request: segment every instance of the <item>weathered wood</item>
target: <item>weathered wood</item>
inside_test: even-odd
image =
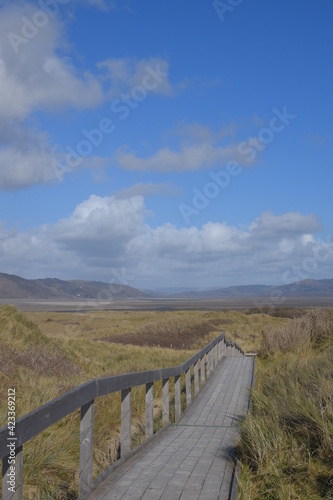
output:
[[[14,500],[22,500],[23,496],[23,446],[18,447],[16,450],[16,490],[14,498]]]
[[[13,500],[14,498],[14,492],[13,492],[8,488],[15,488],[15,481],[13,481],[13,485],[9,483],[10,479],[9,476],[10,468],[9,461],[11,456],[7,455],[9,456],[4,457],[2,461],[2,500]]]
[[[80,436],[80,454],[79,477],[79,494],[82,495],[88,492],[92,486],[93,480],[93,446],[94,424],[94,400],[93,400],[81,407]]]
[[[15,461],[16,462],[12,463],[13,458],[10,456],[4,457],[2,461],[2,500],[22,500],[23,496],[23,491],[22,487],[23,479],[23,447],[21,446],[15,450]],[[10,474],[11,470],[10,467],[15,467],[13,474]]]
[[[209,379],[210,375],[210,358],[209,351],[206,355],[206,371],[207,379]]]
[[[220,358],[221,360],[224,355],[224,342],[222,339],[219,343],[220,354]]]
[[[146,438],[152,437],[153,433],[153,382],[146,384],[146,417],[145,430],[145,434]]]
[[[23,482],[23,447],[20,447],[15,450],[15,460],[12,464],[13,457],[9,455],[3,458],[2,463],[2,500],[22,500],[23,496],[22,484]],[[15,469],[10,469],[11,467],[15,467]],[[7,441],[8,444],[10,441]]]
[[[97,379],[95,381],[97,385],[97,396],[101,396],[127,388],[133,387],[146,384],[146,383],[158,381],[164,378],[170,378],[182,374],[200,358],[214,347],[218,341],[224,338],[225,334],[223,333],[206,346],[203,349],[179,366],[151,371],[139,372]]]
[[[181,414],[181,379],[180,374],[179,376],[175,376],[175,419],[176,421],[180,418]]]
[[[16,448],[20,447],[26,442],[50,426],[81,407],[93,399],[96,394],[96,381],[92,381],[76,388],[62,396],[38,408],[26,415],[21,417],[16,420],[15,435],[17,439],[16,444]],[[8,451],[7,444],[8,430],[7,426],[0,428],[0,458],[6,457]]]
[[[241,417],[246,414],[249,383],[251,379],[252,361],[247,359],[229,357],[217,367],[216,373],[207,384],[207,387],[191,406],[177,425],[170,427],[157,442],[150,443],[131,459],[109,474],[88,499],[126,498],[165,499],[228,499],[231,492],[233,465],[230,454],[236,443],[239,431],[238,424]]]
[[[195,396],[198,394],[199,390],[199,361],[197,361],[194,365],[194,390]]]
[[[125,389],[121,391],[121,450],[120,448],[121,457],[125,456],[131,452],[131,388]]]
[[[185,373],[186,389],[186,403],[187,407],[190,405],[192,397],[191,394],[191,375],[190,368],[188,368]]]
[[[186,402],[188,406],[191,402],[191,366],[194,365],[194,394],[199,392],[199,359],[201,374],[201,386],[212,373],[217,364],[219,357],[219,348],[222,355],[237,356],[244,354],[237,344],[229,342],[222,334],[181,365],[163,369],[102,378],[93,380],[40,407],[26,415],[16,420],[15,438],[16,456],[16,472],[17,476],[15,497],[7,488],[8,456],[7,440],[8,434],[7,426],[0,428],[0,458],[3,462],[2,480],[3,486],[3,498],[10,499],[22,499],[22,492],[23,444],[69,414],[81,407],[80,444],[80,462],[79,483],[80,495],[88,491],[92,487],[93,467],[93,437],[94,415],[94,398],[115,392],[122,391],[122,426],[121,451],[122,457],[131,451],[131,438],[130,434],[131,422],[131,387],[146,385],[146,436],[150,437],[153,433],[153,381],[163,380],[163,425],[169,423],[169,377],[175,377],[175,417],[177,422],[180,418],[182,413],[181,402],[181,375],[185,372],[186,390]]]
[[[40,407],[26,415],[16,420],[16,427],[17,447],[21,446],[47,428],[97,397],[122,390],[167,378],[178,376],[185,372],[188,368],[200,359],[207,353],[220,341],[226,337],[223,333],[199,352],[179,366],[157,370],[122,375],[102,378],[93,380],[76,388],[62,396]],[[5,426],[0,429],[0,459],[7,455],[6,441],[7,435],[7,427]]]
[[[169,379],[168,378],[164,379],[163,378],[162,387],[162,418],[163,426],[169,424]]]
[[[201,387],[204,383],[206,378],[205,369],[205,356],[203,356],[200,361],[200,365],[201,383]]]

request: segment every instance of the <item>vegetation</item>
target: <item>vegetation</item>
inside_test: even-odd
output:
[[[333,432],[332,397],[332,316],[328,311],[322,313],[283,308],[240,311],[99,311],[68,313],[43,312],[20,314],[14,307],[2,306],[0,312],[0,427],[6,422],[7,387],[16,387],[18,417],[95,377],[153,369],[180,364],[224,330],[230,340],[235,340],[248,352],[259,351],[256,374],[256,387],[253,393],[252,413],[243,422],[239,453],[243,463],[240,493],[243,499],[266,498],[331,498]],[[24,446],[24,498],[41,498],[67,499],[76,498],[78,489],[79,437],[79,412],[77,411],[48,429]],[[120,393],[97,399],[95,412],[94,459],[94,476],[99,474],[119,456],[120,416]],[[132,433],[134,445],[140,444],[144,435],[144,387],[139,387],[132,390]],[[161,384],[155,384],[154,392],[155,431],[161,424]]]
[[[62,333],[58,335],[48,335],[13,307],[5,306],[0,308],[0,402],[0,426],[5,425],[7,417],[7,387],[16,387],[16,408],[18,417],[95,377],[179,365],[193,353],[190,351],[126,346],[93,340],[97,333],[93,331],[83,331],[81,337],[78,329],[72,332],[61,328]],[[39,499],[44,498],[68,499],[77,497],[78,487],[79,441],[79,410],[51,427],[24,446],[24,492],[25,498]],[[120,394],[116,393],[109,396],[97,399],[95,407],[95,436],[94,475],[98,475],[117,458],[119,451],[120,419]],[[144,429],[144,388],[133,389],[132,400],[133,430],[133,440],[136,445],[143,439]],[[161,387],[157,383],[154,389],[156,397],[155,402],[156,428],[158,428],[161,403]]]
[[[250,500],[259,498],[272,499],[333,499],[333,312],[326,310],[310,311],[304,316],[291,320],[285,327],[264,329],[256,365],[256,381],[252,396],[252,405],[251,412],[245,419],[242,426],[238,453],[242,466],[240,486],[240,499]]]

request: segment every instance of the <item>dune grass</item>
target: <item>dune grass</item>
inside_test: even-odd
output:
[[[77,386],[95,377],[179,365],[194,352],[187,350],[180,350],[149,348],[96,341],[90,338],[65,338],[45,334],[32,321],[11,306],[0,307],[0,402],[0,426],[5,425],[7,417],[7,387],[16,387],[16,417],[21,416]],[[24,446],[24,498],[76,498],[78,490],[79,438],[79,410],[60,421],[32,440]],[[120,394],[116,393],[109,396],[97,399],[95,407],[95,435],[94,476],[98,475],[117,458],[119,451],[120,419]],[[133,389],[132,404],[134,444],[138,444],[144,437],[144,393],[141,387]],[[156,429],[159,425],[159,415],[161,407],[161,384],[154,384]]]
[[[252,407],[251,412],[242,423],[238,454],[242,464],[239,491],[239,499],[250,500],[259,498],[268,499],[333,499],[333,311],[318,310],[309,313],[301,318],[295,319],[282,329],[266,329],[263,334],[256,366],[256,381],[252,396]]]
[[[68,313],[43,312],[22,314],[10,306],[2,306],[0,310],[0,427],[6,423],[6,411],[7,387],[15,387],[17,396],[17,417],[25,414],[37,407],[67,392],[71,389],[93,378],[179,365],[223,331],[230,340],[236,340],[247,352],[259,349],[262,332],[272,328],[284,328],[291,322],[289,312],[287,317],[274,316],[271,311],[177,311],[173,312],[153,311],[99,311]],[[78,490],[79,438],[79,410],[51,427],[24,446],[24,497],[33,499],[46,498],[69,499],[76,498]],[[120,419],[120,393],[95,400],[94,477],[99,474],[119,456]],[[139,444],[144,438],[144,420],[145,408],[144,387],[139,387],[132,390],[132,427],[133,445]],[[154,401],[155,431],[161,426],[161,382],[154,385]],[[171,397],[174,390],[173,379],[170,383]],[[183,405],[186,396],[183,391]]]

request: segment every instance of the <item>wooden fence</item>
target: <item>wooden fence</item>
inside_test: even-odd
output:
[[[161,369],[95,379],[80,386],[52,401],[17,419],[15,423],[15,440],[10,438],[9,431],[7,426],[0,428],[0,459],[2,459],[2,500],[18,500],[23,498],[23,445],[38,434],[76,410],[81,408],[80,435],[79,495],[83,496],[93,489],[93,445],[94,423],[94,399],[115,392],[121,391],[121,438],[120,443],[121,459],[131,454],[131,388],[137,386],[146,385],[146,418],[145,431],[146,439],[153,436],[153,394],[154,382],[162,380],[162,421],[164,426],[169,425],[169,379],[174,376],[175,386],[175,422],[179,421],[182,415],[181,400],[181,375],[185,373],[186,401],[186,407],[190,406],[192,397],[191,369],[193,365],[194,385],[194,394],[197,395],[199,388],[211,374],[223,356],[245,355],[238,345],[227,340],[225,334],[221,334],[199,352],[179,366]],[[12,455],[9,452],[8,443],[15,443],[15,494],[8,489],[8,480]],[[200,372],[200,385],[199,380],[199,368]]]

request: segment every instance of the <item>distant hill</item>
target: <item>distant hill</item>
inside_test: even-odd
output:
[[[80,299],[98,299],[103,300],[153,298],[191,298],[195,299],[206,298],[251,298],[277,296],[305,298],[324,298],[322,297],[333,298],[333,279],[313,280],[305,280],[287,285],[278,286],[262,285],[244,285],[208,290],[189,290],[179,293],[162,291],[154,290],[146,290],[142,291],[126,285],[94,281],[76,280],[63,280],[52,278],[28,280],[14,275],[0,273],[0,299],[57,299],[61,300]]]
[[[241,298],[258,297],[268,297],[274,294],[274,296],[297,297],[333,297],[333,279],[313,280],[307,279],[287,285],[278,286],[262,285],[243,285],[210,290],[184,292],[173,295],[176,297],[199,298],[221,298],[226,297],[230,298],[237,297]]]
[[[185,297],[198,297],[212,298],[235,297],[255,297],[262,296],[272,288],[271,286],[263,285],[247,285],[241,286],[235,286],[210,290],[198,290],[183,292],[177,294],[174,296]]]
[[[119,284],[79,280],[75,280],[65,281],[54,278],[38,279],[31,280],[22,278],[18,276],[2,273],[0,273],[0,299],[74,299],[94,299],[109,300],[107,299],[141,298],[148,297],[147,294],[135,288],[125,285]]]
[[[308,279],[290,285],[286,285],[279,287],[279,288],[285,296],[310,297],[333,297],[333,279],[313,280]]]

